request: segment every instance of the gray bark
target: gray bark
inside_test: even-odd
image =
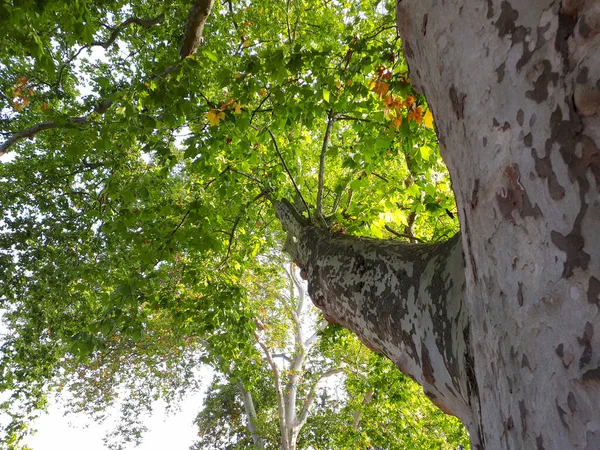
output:
[[[397,5],[398,23],[414,86],[426,95],[434,113],[441,151],[451,173],[461,224],[461,235],[439,245],[403,244],[336,235],[308,224],[284,202],[275,204],[278,215],[289,236],[286,247],[308,276],[310,295],[328,319],[352,329],[370,347],[387,355],[399,368],[419,382],[438,407],[461,418],[470,430],[473,448],[597,449],[600,444],[600,333],[600,241],[596,236],[600,223],[600,5],[597,1],[415,0],[400,0]]]

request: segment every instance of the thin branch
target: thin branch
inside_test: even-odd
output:
[[[292,361],[290,357],[287,355],[282,353],[280,354],[273,354],[272,357],[275,358],[280,358],[284,359],[290,363],[292,363]]]
[[[269,128],[267,128],[267,132],[268,132],[274,145],[277,154],[281,162],[293,185],[297,193],[300,197],[306,209],[308,215],[310,220],[310,210],[307,203],[302,195],[300,190],[293,177],[280,151],[275,137]]]
[[[229,239],[227,252],[224,258],[217,267],[217,271],[221,269],[231,256],[235,234],[236,229],[246,210],[250,205],[268,194],[268,191],[263,191],[259,194],[252,200],[243,206],[235,220],[233,226],[229,235]]]
[[[101,46],[106,49],[112,45],[115,41],[118,36],[124,28],[133,23],[134,23],[144,28],[151,28],[151,27],[161,23],[164,21],[164,15],[163,14],[153,19],[143,19],[136,17],[132,17],[126,20],[117,26],[106,41],[95,41],[91,43],[88,47],[95,46]]]
[[[284,399],[280,387],[281,385],[279,371],[277,366],[274,362],[269,349],[260,339],[259,334],[255,331],[253,332],[256,341],[262,350],[273,375],[274,386],[276,391],[280,430],[282,438],[285,436],[286,424],[286,419],[284,409]]]
[[[253,111],[250,118],[250,123],[251,125],[254,118],[256,113],[260,111],[262,106],[271,95],[271,91],[269,91],[267,95],[263,98],[255,110],[253,110]]]
[[[327,327],[328,323],[325,319],[323,319],[317,324],[315,332],[306,340],[304,344],[306,348],[310,349],[316,342],[318,338],[319,334],[320,330],[321,331]]]
[[[11,147],[19,141],[24,139],[33,138],[38,133],[45,130],[58,128],[62,126],[62,124],[58,122],[41,122],[26,129],[15,133],[0,146],[0,157],[7,153]],[[80,125],[88,123],[93,113],[104,114],[113,104],[112,100],[105,100],[96,107],[93,112],[83,116],[77,117],[73,117],[69,119],[72,123]]]
[[[334,117],[331,109],[328,113],[327,125],[325,133],[323,140],[321,152],[319,160],[318,187],[316,203],[316,215],[318,219],[323,219],[323,210],[322,205],[323,199],[324,183],[325,163],[325,159],[328,145],[334,121]]]
[[[344,368],[338,367],[340,368],[331,369],[327,371],[322,373],[312,386],[309,394],[306,398],[302,409],[298,417],[297,427],[302,428],[306,421],[308,416],[308,412],[314,400],[317,388],[320,382],[326,378],[342,372],[344,371]]]
[[[235,169],[230,169],[231,172],[234,173],[241,175],[261,185],[262,186],[263,185],[263,181],[254,176],[240,171]]]
[[[398,237],[417,241],[421,243],[426,243],[425,241],[421,239],[414,236],[409,235],[401,233],[398,232],[393,229],[387,224],[386,223],[385,228],[386,230]]]
[[[124,28],[133,23],[134,23],[145,28],[149,28],[163,22],[164,20],[164,15],[162,14],[154,19],[143,19],[136,17],[132,17],[126,20],[113,29],[112,33],[106,41],[94,41],[90,44],[83,45],[71,58],[62,65],[59,71],[57,79],[56,86],[60,86],[62,76],[64,69],[74,61],[81,53],[85,49],[95,46],[100,46],[106,49],[111,46]]]
[[[232,2],[231,0],[227,0],[227,3],[229,11],[231,16],[232,22],[236,31],[239,29],[238,25],[235,19],[235,15],[234,15]]]
[[[336,120],[356,121],[370,123],[379,123],[374,121],[373,120],[355,117],[350,116],[346,115],[337,115]]]
[[[191,209],[188,209],[184,216],[183,216],[181,220],[175,229],[172,231],[171,236],[172,237],[181,227],[190,213]]]

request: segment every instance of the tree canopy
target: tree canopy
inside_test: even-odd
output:
[[[204,26],[198,49],[186,50],[190,18],[208,2],[80,1],[3,2],[0,6],[0,130],[1,247],[0,302],[5,328],[0,356],[0,389],[12,395],[2,406],[15,419],[4,433],[7,444],[17,443],[34,411],[43,407],[47,390],[62,387],[81,364],[85,364],[86,396],[81,408],[91,410],[113,397],[120,382],[137,379],[155,380],[145,387],[158,396],[176,395],[193,383],[192,369],[198,358],[223,364],[251,351],[255,312],[243,277],[264,271],[263,262],[275,257],[285,238],[270,202],[288,198],[302,215],[338,233],[411,241],[438,241],[456,232],[455,208],[447,174],[440,158],[430,112],[424,98],[413,91],[395,28],[393,2],[216,1]]]

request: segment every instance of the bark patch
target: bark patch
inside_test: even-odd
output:
[[[552,67],[549,60],[545,60],[541,62],[541,74],[536,79],[533,84],[533,89],[525,92],[526,97],[534,101],[538,104],[544,102],[549,96],[548,87],[551,82],[554,86],[558,82],[559,74],[552,71]]]
[[[477,206],[478,200],[478,194],[480,187],[480,182],[479,178],[474,180],[474,185],[470,202],[472,210],[473,209]]]
[[[513,212],[518,212],[522,217],[526,217],[530,216],[536,218],[541,217],[542,213],[538,205],[533,206],[523,186],[520,182],[520,173],[517,164],[513,164],[506,167],[504,171],[504,176],[507,181],[506,187],[496,194],[496,197],[500,212],[505,219],[514,223]]]
[[[520,282],[519,281],[518,286],[517,299],[519,306],[523,306],[524,301],[523,296],[522,287],[522,283]]]
[[[459,92],[453,84],[449,90],[449,95],[452,105],[453,110],[456,115],[457,119],[462,120],[464,116],[464,106],[466,94]]]
[[[592,348],[591,343],[594,333],[592,324],[589,322],[587,322],[584,329],[584,332],[581,338],[578,338],[578,342],[580,346],[584,347],[582,354],[579,361],[580,368],[582,368],[590,362],[592,357]]]
[[[568,39],[573,33],[573,31],[577,22],[577,18],[568,14],[560,8],[558,19],[558,28],[556,33],[555,46],[555,50],[563,56],[563,70],[565,74],[568,70]]]
[[[589,280],[588,293],[587,291],[588,297],[588,302],[600,306],[600,280],[593,276]]]
[[[558,414],[561,422],[563,426],[567,429],[569,429],[570,428],[568,424],[565,419],[566,412],[562,408],[558,403],[558,399],[555,399],[555,402]]]
[[[500,83],[503,81],[505,74],[505,63],[502,63],[496,70],[497,78],[497,82]]]
[[[504,0],[501,4],[501,11],[500,15],[495,24],[495,25],[498,30],[498,34],[500,38],[508,34],[512,34],[515,29],[515,23],[518,18],[518,11],[512,8],[512,7],[508,1]],[[489,14],[490,8],[488,8],[488,18]]]
[[[570,391],[567,397],[567,404],[571,413],[574,413],[577,409],[577,402],[573,393]]]
[[[432,366],[428,348],[422,340],[421,343],[421,356],[422,368],[423,374],[425,381],[431,385],[435,385],[435,378],[433,374],[433,368]]]
[[[582,376],[582,381],[586,383],[600,383],[600,367],[596,367],[598,368],[587,370]]]
[[[524,440],[527,434],[527,416],[528,412],[526,407],[525,406],[524,400],[520,400],[518,403],[520,415],[522,430],[522,437]]]
[[[540,435],[536,437],[536,442],[537,450],[545,450],[545,448],[543,444],[543,438],[541,434]]]
[[[549,150],[544,158],[538,157],[537,151],[534,147],[532,150],[532,156],[535,161],[535,169],[538,176],[544,179],[547,179],[549,192],[552,199],[556,201],[561,200],[565,194],[565,190],[559,183],[556,175],[553,169]],[[549,139],[548,142],[552,142]]]

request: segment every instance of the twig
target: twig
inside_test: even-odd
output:
[[[231,172],[234,173],[241,175],[261,185],[261,186],[264,184],[262,180],[258,179],[258,178],[246,173],[240,171],[235,169],[230,169]]]
[[[271,95],[271,91],[269,91],[267,95],[264,98],[259,104],[257,108],[252,112],[250,120],[250,122],[251,124],[253,120],[256,113],[259,112],[259,111],[262,106]]]
[[[252,200],[243,206],[235,220],[233,226],[229,235],[228,249],[226,255],[217,267],[217,270],[220,270],[228,260],[230,258],[236,229],[239,223],[243,216],[245,211],[250,205],[268,194],[268,191],[263,191],[259,194]]]
[[[306,208],[309,220],[311,216],[310,214],[310,210],[307,203],[301,193],[298,186],[295,181],[282,155],[280,151],[274,135],[273,134],[270,129],[267,128],[267,132],[268,132],[274,145],[277,154],[297,193],[300,197]]]
[[[187,211],[175,229],[172,231],[171,236],[172,237],[181,227],[185,221],[189,214],[191,210],[191,208],[187,210]]]
[[[162,14],[154,19],[143,19],[136,17],[132,17],[126,20],[113,29],[113,30],[107,41],[94,41],[90,44],[83,45],[71,58],[61,66],[57,79],[56,85],[60,86],[63,70],[76,59],[83,50],[95,46],[101,46],[106,49],[112,45],[122,30],[130,24],[134,23],[143,27],[148,28],[161,23],[164,21],[164,15]]]
[[[323,219],[323,211],[322,204],[323,200],[324,182],[325,164],[325,160],[327,148],[329,142],[334,120],[333,112],[330,110],[328,114],[327,126],[323,140],[321,152],[319,162],[318,185],[317,197],[316,202],[316,215],[319,219]]]
[[[236,30],[237,31],[239,27],[235,19],[235,15],[234,15],[232,2],[231,0],[227,0],[227,3],[228,7],[234,27]]]

